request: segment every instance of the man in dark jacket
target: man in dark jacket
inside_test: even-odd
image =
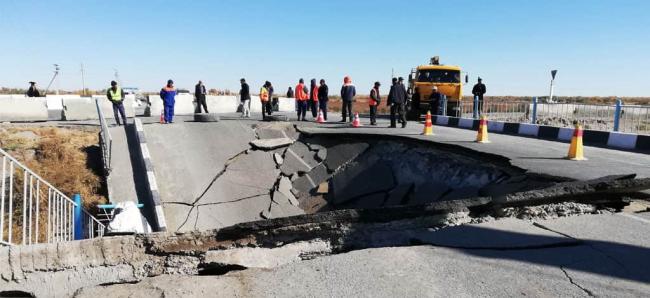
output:
[[[121,88],[117,86],[117,81],[111,81],[111,88],[109,88],[107,92],[107,96],[108,100],[112,103],[114,115],[114,119],[119,127],[121,125],[120,120],[118,113],[121,115],[123,124],[125,125],[127,124],[124,106],[123,103],[125,95]]]
[[[205,111],[205,113],[208,113],[206,98],[207,93],[206,88],[202,82],[203,81],[199,80],[195,87],[196,107],[195,113],[201,113],[201,105]]]
[[[329,98],[328,97],[328,93],[329,91],[324,79],[320,79],[320,85],[318,89],[318,100],[320,111],[322,111],[324,120],[327,121],[327,106]]]
[[[392,85],[388,96],[387,105],[390,106],[390,113],[391,111],[390,119],[391,123],[389,128],[396,128],[396,114],[399,114],[400,121],[402,124],[402,128],[406,127],[405,109],[406,95],[406,91],[404,86],[398,83],[397,78],[392,78]]]
[[[316,83],[316,79],[311,79],[310,83],[309,98],[309,103],[311,111],[313,118],[316,118],[318,113],[318,86]]]
[[[356,90],[354,85],[353,85],[350,77],[346,76],[344,79],[344,84],[341,89],[342,107],[342,118],[341,122],[346,122],[346,115],[349,116],[349,121],[352,122],[353,120],[352,107],[352,103],[356,94]]]
[[[240,94],[240,99],[242,106],[242,113],[241,118],[246,117],[250,118],[250,103],[251,99],[249,87],[244,78],[243,77],[240,81],[241,85]]]
[[[433,86],[432,90],[433,89],[429,99],[430,101],[430,110],[432,115],[437,115],[439,114],[439,110],[440,104],[442,101],[442,95],[438,90],[437,86]]]
[[[380,83],[379,82],[375,82],[373,87],[370,92],[369,108],[370,112],[370,117],[371,125],[376,125],[376,120],[377,108],[381,101],[381,98],[379,92]]]
[[[27,96],[30,97],[40,97],[40,93],[36,87],[35,82],[31,81],[30,84],[30,86],[27,92]]]
[[[478,83],[473,86],[472,93],[473,95],[478,97],[479,103],[479,112],[481,112],[483,108],[483,97],[486,92],[486,86],[482,83],[482,79],[479,77],[478,79]]]
[[[287,91],[286,97],[289,98],[293,98],[294,94],[294,92],[292,88],[293,87],[289,87]]]

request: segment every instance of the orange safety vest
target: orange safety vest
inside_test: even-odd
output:
[[[295,96],[296,100],[301,101],[305,101],[309,99],[309,96],[304,91],[304,84],[298,84],[295,89]]]
[[[375,106],[377,105],[377,101],[376,101],[370,97],[369,104],[371,106]],[[374,88],[372,89],[371,90],[371,96],[373,92],[375,92],[375,96],[378,97],[378,93],[376,89]]]
[[[317,86],[315,86],[312,90],[312,94],[313,100],[314,102],[318,102],[318,91],[319,87]]]
[[[269,99],[269,94],[267,88],[263,87],[261,87],[260,92],[260,98],[262,102],[267,102]]]

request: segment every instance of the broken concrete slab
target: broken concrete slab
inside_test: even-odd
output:
[[[393,188],[395,183],[392,173],[392,169],[384,163],[380,162],[369,166],[357,164],[350,166],[344,171],[334,175],[330,181],[330,196],[328,196],[328,200],[335,205],[344,203],[348,201],[356,198],[374,193],[387,191]]]
[[[273,153],[273,156],[274,160],[278,166],[281,166],[283,162],[283,159],[282,154],[275,152],[277,153]]]
[[[442,183],[434,181],[429,182],[424,184],[417,185],[414,190],[414,194],[412,199],[407,202],[410,205],[415,205],[429,203],[439,201],[443,195],[450,191],[450,188],[446,185]]]
[[[322,145],[310,142],[307,142],[307,144],[310,150],[313,151],[318,151],[324,149],[326,149],[326,147],[322,146]]]
[[[314,189],[318,187],[318,185],[327,180],[330,176],[327,171],[327,169],[322,163],[312,169],[310,172],[300,176],[297,180],[293,182],[293,187],[297,190],[301,192],[309,192]]]
[[[293,203],[289,198],[278,192],[277,194],[274,194],[274,198],[269,207],[269,211],[267,215],[269,219],[286,217],[305,214],[304,210],[298,207],[297,200],[293,199],[294,201]]]
[[[285,122],[289,121],[289,120],[288,116],[284,115],[272,115],[268,116],[265,116],[263,120],[264,121],[272,121]]]
[[[275,138],[273,139],[257,139],[250,142],[251,146],[257,149],[264,150],[270,150],[278,148],[285,147],[290,145],[294,142],[292,139],[288,138]]]
[[[288,136],[284,130],[280,128],[264,127],[257,127],[255,130],[259,139],[265,139],[284,138],[288,138]]]
[[[318,149],[316,156],[317,160],[322,162],[326,160],[327,156],[327,149],[323,148],[319,150]]]
[[[400,184],[388,192],[388,197],[384,203],[384,206],[396,206],[405,204],[411,199],[409,196],[415,186],[412,184]]]
[[[365,143],[346,143],[332,146],[328,150],[328,155],[325,163],[329,171],[332,172],[336,171],[338,168],[352,160],[369,148],[369,144]]]
[[[356,199],[343,204],[339,207],[345,208],[366,209],[381,208],[384,203],[386,199],[387,194],[383,192],[379,193],[376,193]]]
[[[282,174],[289,176],[295,173],[306,173],[310,171],[319,163],[315,158],[315,153],[309,150],[309,149],[304,143],[300,142],[295,142],[285,152],[283,165],[281,166]]]
[[[213,263],[221,265],[235,265],[250,268],[273,268],[309,258],[317,256],[331,253],[331,247],[328,242],[315,240],[317,241],[297,242],[289,244],[276,248],[252,248],[250,247],[216,251],[210,251],[206,253],[204,262],[209,265]]]

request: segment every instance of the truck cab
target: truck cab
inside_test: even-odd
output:
[[[445,95],[447,99],[447,108],[446,106],[447,115],[454,115],[459,106],[460,99],[462,98],[462,92],[461,69],[459,66],[447,65],[440,65],[437,55],[431,59],[431,63],[427,65],[421,65],[411,71],[409,76],[408,93],[410,98],[407,104],[407,115],[410,120],[418,120],[420,116],[430,110],[430,96],[435,85],[439,92]],[[439,110],[444,112],[444,108]]]

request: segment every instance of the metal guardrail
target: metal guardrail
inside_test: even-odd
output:
[[[95,98],[98,117],[100,124],[100,146],[102,150],[102,154],[104,166],[104,171],[106,176],[109,176],[112,168],[111,162],[112,152],[112,137],[109,130],[107,122],[100,105],[99,98]]]
[[[62,242],[66,241],[91,238],[103,236],[105,226],[83,208],[80,197],[76,195],[74,201],[4,151],[0,149],[1,164],[0,199],[0,244],[9,245]]]
[[[490,120],[511,122],[530,123],[559,127],[573,127],[575,122],[581,123],[586,129],[643,134],[650,134],[650,106],[624,105],[618,99],[615,105],[568,103],[538,103],[535,97],[531,102],[513,101],[501,101],[497,99],[484,100],[481,104],[478,100],[460,101],[457,117],[476,118],[480,115],[486,115]]]

